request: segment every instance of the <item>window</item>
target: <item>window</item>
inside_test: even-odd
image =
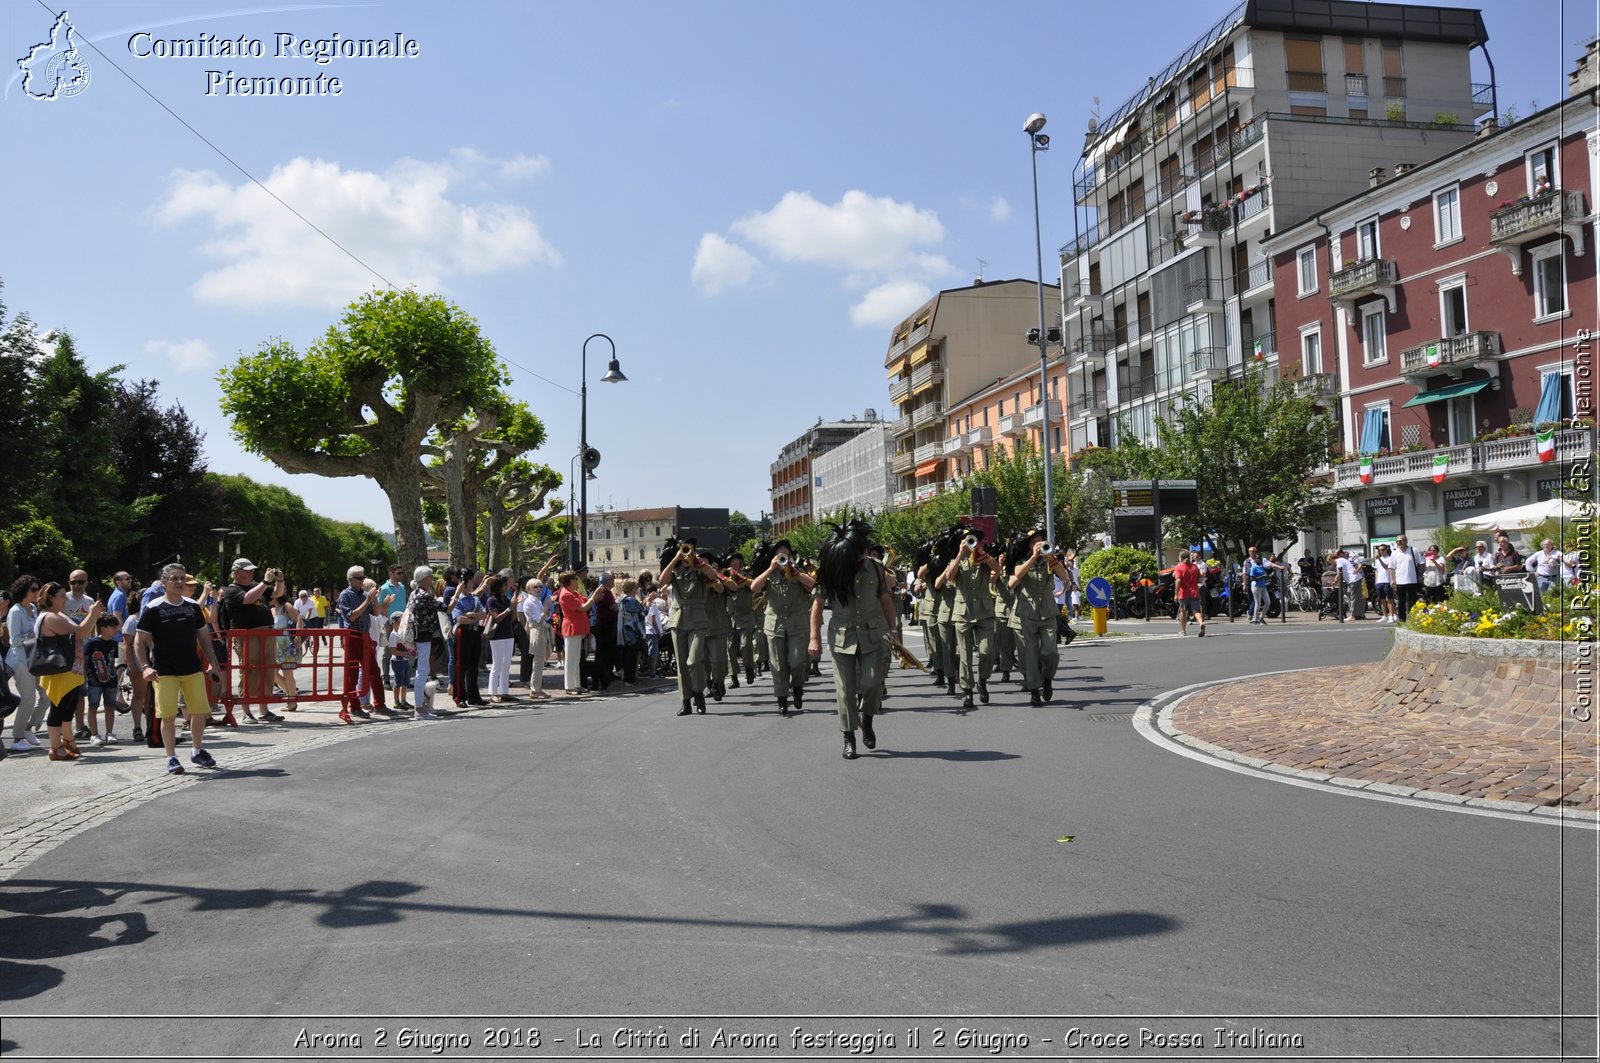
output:
[[[1534,317],[1536,321],[1566,315],[1568,311],[1566,296],[1565,259],[1562,240],[1558,240],[1533,250]]]
[[[660,537],[662,533],[661,532],[661,527],[657,524],[654,528],[654,533],[655,537]]]
[[[1379,258],[1378,223],[1377,217],[1358,223],[1356,230],[1357,263]]]
[[[1388,403],[1365,407],[1358,453],[1369,454],[1379,451],[1391,449],[1390,422],[1390,411]]]
[[[1448,444],[1453,447],[1471,442],[1475,437],[1475,398],[1469,395],[1447,400]]]
[[[1541,367],[1541,384],[1540,395],[1533,419],[1533,424],[1546,424],[1559,421],[1569,421],[1575,412],[1575,400],[1572,368],[1567,365]]]
[[[997,416],[1002,418],[1006,416],[1005,409],[1005,400],[1001,397],[998,401]]]
[[[1452,187],[1435,193],[1433,198],[1434,208],[1435,238],[1436,246],[1462,239],[1460,212],[1459,187]]]
[[[629,538],[630,529],[625,526],[622,530],[623,538]]]
[[[1556,146],[1551,144],[1526,153],[1527,188],[1531,196],[1542,183],[1546,183],[1552,188],[1559,187],[1558,175],[1556,165]]]
[[[1361,329],[1363,342],[1363,364],[1369,366],[1387,361],[1386,342],[1386,316],[1382,304],[1370,309],[1362,309]]]
[[[1403,66],[1403,55],[1401,43],[1396,41],[1384,41],[1382,45],[1382,56],[1384,80],[1384,96],[1392,99],[1406,96],[1406,91]]]
[[[1320,326],[1315,326],[1301,333],[1302,376],[1310,377],[1322,373],[1321,360]]]
[[[630,560],[630,552],[629,548],[623,548],[623,555],[622,559],[626,562],[626,561]]]
[[[1292,92],[1326,92],[1326,79],[1323,66],[1322,43],[1320,38],[1302,38],[1286,37],[1284,43],[1287,59],[1288,89]]]
[[[1467,312],[1466,284],[1464,279],[1440,286],[1442,336],[1451,337],[1463,335],[1469,331]]]
[[[1316,247],[1309,247],[1297,251],[1298,295],[1303,296],[1315,293],[1318,289],[1318,280],[1316,266]]]

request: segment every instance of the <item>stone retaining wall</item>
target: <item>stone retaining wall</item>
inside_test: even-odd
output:
[[[1399,716],[1428,713],[1495,727],[1530,738],[1594,736],[1600,723],[1594,705],[1596,652],[1595,643],[1502,639],[1481,639],[1428,635],[1397,627],[1395,643],[1386,659],[1351,685],[1349,694],[1378,713]]]

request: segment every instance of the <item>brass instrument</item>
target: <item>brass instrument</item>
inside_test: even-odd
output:
[[[884,637],[894,655],[899,660],[901,668],[916,668],[927,674],[930,670],[899,640],[892,635],[886,633]]]

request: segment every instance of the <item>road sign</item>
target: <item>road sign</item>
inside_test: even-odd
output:
[[[1103,577],[1094,577],[1085,586],[1085,595],[1090,607],[1101,608],[1109,607],[1114,592],[1111,583]]]
[[[1113,504],[1115,514],[1125,516],[1154,516],[1154,490],[1151,484],[1147,481],[1142,483],[1134,482],[1116,484],[1113,489],[1114,493]]]

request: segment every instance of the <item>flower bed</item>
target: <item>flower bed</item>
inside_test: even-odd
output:
[[[1411,609],[1405,626],[1418,633],[1443,636],[1488,639],[1527,639],[1543,641],[1594,641],[1596,624],[1593,605],[1586,609],[1574,607],[1583,600],[1569,588],[1559,588],[1546,597],[1546,611],[1537,615],[1520,607],[1505,609],[1496,596],[1455,594],[1449,601],[1431,606],[1417,605]]]

